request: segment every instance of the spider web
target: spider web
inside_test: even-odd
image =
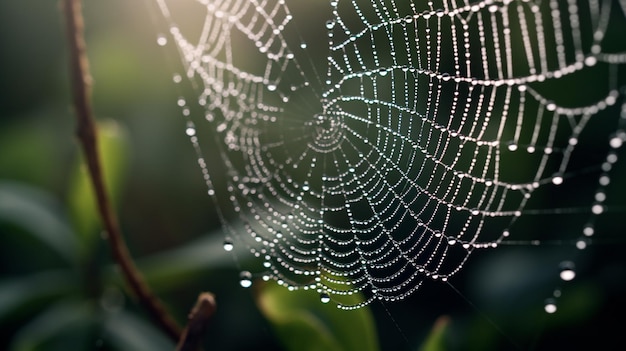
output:
[[[157,42],[164,47],[170,40],[178,48],[185,75],[198,91],[197,104],[180,97],[178,104],[187,120],[186,132],[197,152],[201,170],[227,234],[224,248],[244,247],[260,261],[253,274],[292,289],[318,290],[324,303],[333,300],[342,308],[357,308],[377,300],[392,301],[407,298],[427,280],[446,281],[461,270],[473,252],[526,241],[523,219],[537,213],[564,213],[570,211],[556,200],[550,210],[532,201],[589,174],[596,180],[586,204],[570,209],[585,218],[574,244],[582,250],[593,236],[595,219],[606,211],[607,187],[621,147],[626,140],[624,87],[618,71],[626,62],[626,48],[611,36],[624,31],[625,1],[596,0],[500,1],[440,1],[346,0],[288,5],[286,1],[243,0],[171,2],[156,0],[171,30]],[[201,19],[201,26],[190,28],[176,13],[179,6],[190,6]],[[363,293],[366,299],[356,304],[343,303],[341,296]],[[318,21],[313,32],[301,30],[300,21]],[[242,271],[242,285],[251,286],[253,273]],[[305,6],[320,8],[328,13],[315,17]],[[529,244],[541,244],[536,237]]]

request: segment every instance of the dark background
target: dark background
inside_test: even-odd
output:
[[[94,110],[99,120],[114,122],[117,137],[123,139],[125,160],[116,202],[122,226],[131,250],[154,287],[181,322],[200,291],[213,291],[218,297],[219,308],[206,337],[209,350],[281,349],[281,343],[254,304],[255,290],[242,290],[238,284],[238,274],[230,256],[223,253],[220,246],[223,237],[213,206],[206,194],[194,151],[185,134],[185,123],[175,102],[178,95],[171,78],[178,68],[175,57],[156,45],[156,35],[164,30],[156,8],[148,1],[85,1],[86,38],[94,82]],[[600,349],[620,342],[624,324],[626,276],[623,254],[625,174],[623,162],[614,170],[609,195],[609,212],[600,216],[596,235],[587,250],[577,250],[573,245],[580,235],[580,221],[575,215],[543,214],[528,219],[529,238],[550,238],[542,246],[510,245],[474,254],[465,270],[452,280],[453,287],[440,283],[428,283],[410,299],[391,305],[372,304],[382,350],[417,349],[439,316],[447,315],[451,321],[445,339],[449,349]],[[71,211],[66,207],[78,156],[69,91],[66,46],[61,13],[57,1],[7,0],[0,2],[0,183],[35,191],[60,218],[70,222]],[[0,314],[0,349],[28,349],[23,340],[48,340],[33,349],[124,349],[130,345],[140,350],[146,338],[158,342],[163,351],[174,347],[147,323],[147,317],[128,296],[112,268],[108,250],[95,233],[81,234],[95,237],[74,270],[76,280],[42,280],[45,288],[71,286],[75,288],[38,297],[18,306],[8,304],[12,312]],[[0,219],[0,287],[14,286],[20,278],[64,268],[66,263],[5,214]],[[71,300],[90,306],[90,325],[64,324],[53,313],[47,322],[36,317]],[[567,197],[568,203],[579,209],[591,203],[589,189],[595,189],[596,174],[579,174],[574,191],[553,195]],[[136,343],[125,344],[100,322],[112,313],[118,316],[114,323],[124,329]],[[576,280],[564,283],[558,279],[559,262],[572,258],[578,267]],[[555,289],[561,289],[557,313],[548,316],[543,310],[544,300],[553,295]],[[205,249],[206,255],[166,256],[183,247]],[[0,290],[0,306],[7,306],[9,288]],[[44,223],[43,218],[31,217],[32,223]],[[34,284],[32,290],[45,290],[42,285]],[[578,84],[590,84],[584,76]]]

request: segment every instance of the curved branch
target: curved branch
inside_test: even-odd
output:
[[[97,136],[90,98],[91,90],[91,81],[84,37],[84,26],[81,0],[63,0],[63,10],[66,18],[67,36],[69,48],[69,66],[72,84],[73,103],[77,120],[77,136],[85,157],[93,187],[96,195],[98,208],[114,258],[121,270],[130,288],[158,326],[173,340],[177,342],[181,334],[180,328],[176,322],[168,313],[159,299],[151,292],[134,263],[119,229],[118,221],[112,207],[105,187],[99,153],[97,147]]]
[[[188,323],[182,334],[181,338],[175,351],[194,351],[199,350],[202,343],[204,333],[212,316],[216,309],[216,302],[213,294],[206,292],[199,295],[196,303],[188,317]]]

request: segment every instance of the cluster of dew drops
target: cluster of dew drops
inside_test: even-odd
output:
[[[608,153],[605,162],[601,164],[602,173],[598,179],[599,187],[595,194],[594,202],[591,208],[592,217],[589,222],[582,230],[583,236],[575,242],[576,249],[583,250],[588,246],[589,238],[595,234],[593,223],[593,219],[605,211],[605,206],[603,203],[606,198],[606,194],[603,189],[610,183],[610,178],[609,174],[613,166],[618,160],[616,151],[621,148],[626,141],[626,131],[620,129],[614,133],[609,142],[609,145],[612,151]],[[576,276],[575,262],[567,260],[560,263],[559,268],[559,276],[562,281],[567,282],[574,280]],[[544,300],[544,309],[546,313],[551,314],[555,313],[558,309],[557,302],[563,292],[557,287],[553,292],[551,296]],[[254,277],[250,271],[241,271],[239,277],[239,283],[242,288],[250,288],[253,284]],[[232,252],[235,248],[232,238],[225,238],[223,245],[223,249],[228,252]],[[189,117],[189,110],[186,106],[185,98],[179,98],[177,103],[183,110],[183,116]],[[157,45],[163,47],[168,44],[168,39],[166,35],[161,34],[157,36]],[[195,138],[195,128],[189,120],[185,133],[191,138]],[[330,302],[331,298],[326,292],[320,291],[320,301],[325,304]],[[552,181],[555,185],[560,185],[565,181],[561,174],[555,174]],[[181,83],[182,79],[181,75],[175,73],[172,79],[175,84]],[[626,104],[624,104],[621,113],[622,122],[626,123]],[[331,29],[336,25],[334,21],[330,20],[326,22],[326,29]],[[517,151],[517,145],[508,145],[509,151]],[[270,276],[264,274],[261,278],[265,281],[270,280]],[[307,48],[306,42],[299,45],[303,49]],[[533,245],[540,245],[539,241],[534,241]],[[212,195],[213,191],[211,189],[208,194]],[[534,152],[530,148],[529,146],[528,152]]]
[[[610,184],[611,179],[609,174],[614,165],[619,160],[616,151],[621,148],[626,140],[626,132],[620,129],[609,139],[609,145],[611,149],[601,167],[602,172],[598,179],[598,189],[594,196],[594,202],[591,207],[591,211],[592,217],[587,225],[584,226],[582,231],[583,237],[577,240],[575,244],[576,248],[583,251],[588,246],[589,240],[595,233],[593,222],[594,218],[605,212],[606,208],[603,204],[607,197],[604,188]],[[576,273],[574,262],[568,260],[560,263],[559,267],[560,271],[559,276],[562,281],[567,282],[574,280]],[[544,309],[546,313],[552,314],[557,311],[557,301],[562,293],[561,289],[556,288],[553,292],[552,296],[546,299],[544,303]],[[552,181],[555,185],[560,185],[565,181],[561,175],[555,175]],[[626,103],[622,108],[621,115],[622,121],[626,121]]]
[[[242,271],[239,275],[239,283],[242,288],[250,288],[253,284],[253,274],[249,271]],[[190,112],[184,98],[180,97],[177,102],[177,104],[182,110],[184,116],[189,118]],[[196,138],[196,131],[193,122],[189,121],[185,130],[186,135],[191,138]],[[223,243],[223,249],[227,252],[232,252],[235,247],[232,238],[226,238]],[[163,34],[159,34],[156,41],[158,46],[163,47],[167,46],[169,42],[167,36]],[[330,295],[327,293],[322,291],[320,294],[320,301],[325,304],[331,301]],[[172,80],[176,85],[182,82],[182,76],[177,73],[173,75]],[[330,29],[334,26],[334,22],[330,21],[325,25]],[[270,279],[269,275],[263,275],[262,278],[265,281],[271,280]],[[303,49],[307,48],[306,43],[303,43],[299,46]],[[214,191],[209,189],[209,195],[214,195]]]

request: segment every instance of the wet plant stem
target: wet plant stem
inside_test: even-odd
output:
[[[91,104],[91,92],[92,80],[89,72],[89,68],[84,37],[84,26],[81,0],[62,0],[62,10],[65,16],[69,54],[69,68],[71,76],[73,103],[77,120],[77,129],[76,134],[84,155],[96,197],[98,209],[113,256],[119,267],[130,289],[134,294],[142,306],[146,309],[154,323],[176,343],[181,337],[181,329],[165,308],[162,303],[151,291],[133,261],[119,227],[118,221],[111,204],[104,181],[99,152],[97,146],[97,132]]]
[[[195,305],[189,314],[187,325],[183,331],[181,338],[175,351],[195,351],[200,349],[203,339],[203,335],[216,308],[215,300],[213,294],[205,292],[199,295]]]

